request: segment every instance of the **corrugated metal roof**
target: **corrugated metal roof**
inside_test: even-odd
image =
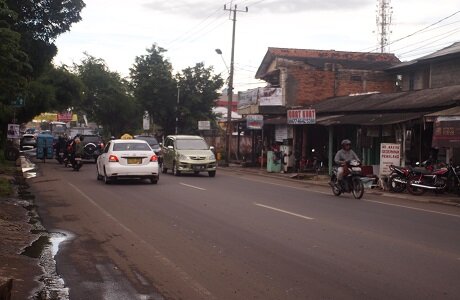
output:
[[[333,125],[363,125],[367,126],[388,125],[395,124],[421,118],[425,113],[395,113],[373,114],[360,114],[338,115],[325,117],[317,119],[316,123],[320,125],[328,126]]]
[[[460,42],[456,42],[449,46],[434,52],[430,54],[416,59],[411,61],[401,63],[388,68],[386,69],[389,70],[394,70],[403,68],[407,67],[421,63],[425,63],[430,60],[442,58],[443,56],[456,55],[456,54],[460,55]]]
[[[419,90],[417,91],[379,94],[368,94],[364,95],[340,97],[328,99],[319,103],[312,105],[312,108],[316,109],[318,114],[332,114],[356,112],[377,112],[407,111],[424,110],[429,111],[437,107],[444,107],[454,105],[460,101],[460,85],[439,88]]]
[[[264,57],[255,77],[260,78],[265,75],[266,71],[270,64],[276,57],[285,58],[298,61],[303,61],[315,65],[322,65],[327,62],[333,63],[336,62],[353,69],[364,69],[375,70],[379,69],[378,66],[382,66],[382,70],[394,64],[400,63],[400,61],[394,54],[388,53],[353,52],[329,50],[298,49],[286,48],[278,48],[270,47]]]

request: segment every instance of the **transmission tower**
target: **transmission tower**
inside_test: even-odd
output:
[[[391,33],[390,27],[392,20],[393,9],[390,5],[391,0],[377,0],[377,13],[376,20],[378,39],[379,46],[381,53],[388,51],[389,37]]]

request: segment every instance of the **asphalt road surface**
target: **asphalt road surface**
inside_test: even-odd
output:
[[[157,186],[148,182],[126,181],[108,185],[96,180],[95,164],[85,164],[79,173],[51,161],[40,165],[42,175],[30,180],[45,226],[51,231],[65,232],[70,236],[61,246],[57,256],[57,268],[70,290],[70,299],[458,299],[460,294],[460,208],[413,202],[368,194],[361,200],[354,200],[351,195],[336,197],[326,188],[221,170],[212,179],[204,175],[176,177],[163,173]]]

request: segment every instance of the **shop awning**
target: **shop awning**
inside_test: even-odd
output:
[[[458,106],[444,110],[432,113],[425,115],[425,121],[428,122],[435,122],[437,117],[444,116],[460,116],[460,106]]]
[[[316,123],[320,125],[328,126],[335,125],[362,125],[369,126],[384,125],[388,125],[400,123],[421,118],[425,115],[421,112],[415,112],[413,113],[396,113],[374,114],[355,114],[339,115],[329,116],[317,117]]]

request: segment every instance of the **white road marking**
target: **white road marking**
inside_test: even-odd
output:
[[[313,218],[298,214],[284,210],[269,206],[263,205],[264,204],[254,203],[254,205],[265,208],[280,212],[290,215],[305,219],[310,220],[314,220],[314,218]]]
[[[186,184],[184,183],[180,183],[180,185],[181,185],[192,188],[204,191],[206,191],[206,189],[191,185]]]
[[[198,282],[193,279],[192,277],[164,255],[156,248],[143,239],[129,228],[123,224],[119,221],[112,215],[98,204],[90,197],[87,195],[77,187],[71,183],[67,182],[70,186],[93,205],[97,208],[107,217],[112,220],[128,233],[138,240],[143,244],[150,248],[153,254],[153,256],[163,263],[166,266],[174,270],[183,281],[189,283],[195,291],[201,295],[205,296],[210,299],[215,299],[215,298],[208,289],[207,289]]]
[[[401,205],[383,202],[380,201],[370,200],[361,199],[362,201],[367,202],[375,203],[385,205],[399,207],[414,210],[420,211],[437,214],[455,217],[460,218],[460,215],[453,214],[440,212],[438,211],[424,209],[408,206]]]

